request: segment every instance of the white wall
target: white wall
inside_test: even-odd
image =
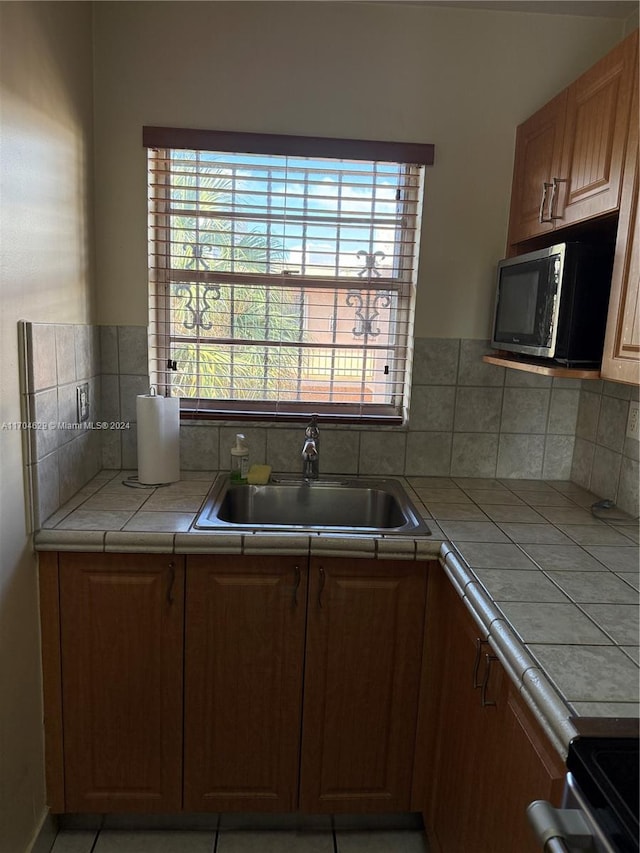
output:
[[[92,67],[91,4],[55,2],[0,3],[0,239],[0,425],[21,421],[17,323],[19,319],[53,322],[85,322],[90,319],[91,245],[92,91]],[[45,815],[39,625],[36,562],[26,530],[21,432],[0,428],[0,853],[23,853]]]
[[[421,336],[487,338],[495,261],[504,253],[516,126],[623,38],[624,21],[382,3],[291,2],[99,2],[95,9],[95,71],[97,183],[98,322],[147,325],[145,153],[140,143],[143,124],[431,142],[436,144],[436,163],[428,172],[416,335]]]

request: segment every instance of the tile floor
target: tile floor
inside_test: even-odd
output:
[[[51,853],[428,853],[423,832],[415,830],[376,830],[372,831],[350,830],[305,831],[255,830],[195,830],[185,831],[167,830],[137,831],[109,829],[99,831],[63,830],[58,833]]]

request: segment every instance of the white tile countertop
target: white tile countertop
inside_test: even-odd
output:
[[[134,472],[103,471],[45,523],[35,536],[36,550],[190,553],[283,553],[402,559],[440,559],[478,625],[562,755],[576,732],[569,720],[570,716],[639,717],[639,522],[615,510],[595,516],[590,507],[598,498],[572,482],[429,477],[399,478],[433,532],[431,536],[342,536],[330,534],[236,533],[193,530],[193,523],[217,472],[186,472],[181,482],[150,490],[130,488],[122,482]]]

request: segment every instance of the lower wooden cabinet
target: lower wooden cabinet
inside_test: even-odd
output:
[[[300,808],[310,813],[408,812],[411,792],[417,710],[420,682],[427,571],[425,563],[316,558],[311,560],[303,716]]]
[[[59,557],[60,658],[64,759],[63,769],[65,810],[75,812],[163,812],[180,810],[182,800],[182,642],[184,618],[184,558],[161,555],[100,554],[98,560],[92,555],[65,553]]]
[[[513,685],[509,682],[509,689],[502,706],[498,708],[498,716],[503,709],[504,725],[500,748],[496,751],[494,761],[491,766],[495,790],[501,792],[501,807],[489,823],[489,837],[502,839],[490,849],[497,852],[510,853],[514,848],[525,853],[539,853],[539,844],[525,816],[525,809],[534,799],[546,799],[559,807],[561,803],[566,768],[528,708]]]
[[[418,733],[414,808],[422,808],[432,850],[442,853],[535,853],[539,847],[525,816],[526,806],[534,799],[547,799],[559,805],[564,778],[565,767],[494,655],[441,567],[437,566],[430,573],[428,602],[424,694],[421,723]]]
[[[370,560],[311,560],[289,557],[193,556],[61,553],[41,555],[40,572],[48,800],[51,812],[177,812],[228,811],[387,812],[409,810],[421,665],[427,565],[417,562]]]
[[[60,553],[40,555],[40,575],[48,803],[52,812],[257,812],[358,813],[423,811],[433,850],[442,853],[534,853],[538,847],[525,819],[525,806],[533,799],[559,800],[565,768],[486,643],[439,563],[262,556],[194,556]]]
[[[188,811],[295,811],[297,798],[304,652],[307,573],[305,560],[289,557],[228,557],[194,556],[188,558],[185,647],[184,809]]]

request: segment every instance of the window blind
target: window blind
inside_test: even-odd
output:
[[[433,161],[432,146],[411,146],[421,163],[366,158],[369,144],[329,139],[331,151],[346,150],[350,157],[323,156],[325,140],[267,136],[203,132],[145,128],[144,141],[148,145],[150,310],[150,373],[159,393],[179,395],[184,413],[293,418],[316,412],[332,419],[401,421],[408,405],[424,162]],[[384,153],[397,158],[403,147],[391,142]],[[386,143],[372,143],[378,155]]]

